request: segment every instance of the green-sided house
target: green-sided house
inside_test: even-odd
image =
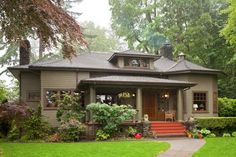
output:
[[[56,124],[56,115],[57,104],[50,98],[54,93],[61,94],[64,92],[78,90],[82,95],[82,104],[85,106],[92,102],[102,102],[110,104],[114,103],[121,104],[129,104],[136,108],[138,112],[136,118],[137,121],[142,121],[144,114],[148,114],[150,121],[165,121],[167,118],[181,121],[186,119],[193,115],[196,117],[217,116],[217,75],[222,71],[206,68],[192,63],[186,59],[184,54],[180,54],[176,59],[173,59],[172,48],[169,44],[165,44],[160,51],[160,55],[152,55],[130,50],[122,52],[108,53],[83,53],[71,59],[71,61],[67,59],[44,61],[32,64],[29,64],[29,57],[26,55],[20,55],[21,65],[8,68],[12,73],[20,82],[20,95],[21,99],[34,108],[38,104],[42,104],[43,110],[42,112],[52,124]],[[85,121],[90,121],[89,115]]]

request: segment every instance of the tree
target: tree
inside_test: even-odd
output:
[[[0,3],[0,16],[1,20],[0,23],[1,27],[0,29],[3,34],[3,37],[6,42],[17,42],[25,39],[28,37],[36,38],[34,37],[40,37],[45,47],[55,46],[59,43],[64,44],[64,56],[69,58],[76,54],[73,50],[72,46],[74,42],[79,43],[83,45],[86,43],[83,38],[82,31],[81,33],[80,27],[73,17],[72,17],[61,7],[64,0],[19,0],[15,1],[3,0]]]
[[[220,34],[220,32],[223,28],[227,19],[227,15],[220,13],[228,7],[228,4],[226,0],[210,0],[206,1],[202,0],[128,0],[109,0],[112,12],[112,25],[118,36],[125,37],[125,38],[129,44],[129,47],[135,49],[144,50],[150,53],[157,53],[158,50],[161,44],[167,41],[171,43],[174,47],[176,54],[182,51],[186,54],[188,58],[194,62],[210,68],[220,69],[226,72],[229,76],[225,77],[221,77],[219,81],[219,92],[220,96],[228,96],[236,99],[236,95],[233,89],[236,89],[235,75],[236,71],[236,52],[235,47],[228,44],[224,38]],[[236,11],[233,9],[235,2],[231,2],[231,6],[229,9],[231,14]],[[226,90],[225,87],[229,87]]]
[[[112,32],[110,32],[104,28],[98,27],[100,26],[95,26],[95,24],[91,22],[85,22],[80,25],[84,28],[83,31],[86,42],[87,40],[88,47],[88,51],[109,51],[116,50],[117,48],[118,39],[114,38],[114,34],[112,37]]]
[[[224,10],[225,11],[223,12],[228,14],[228,18],[227,23],[223,29],[222,32],[222,34],[230,44],[235,45],[236,45],[236,29],[235,31],[236,23],[236,1],[234,0],[228,0],[230,4],[228,8]]]

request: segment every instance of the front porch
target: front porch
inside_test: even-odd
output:
[[[183,121],[183,90],[184,90],[194,85],[194,83],[156,78],[149,77],[129,76],[116,76],[118,77],[111,76],[106,77],[102,77],[86,79],[81,81],[78,87],[78,89],[84,93],[84,99],[85,105],[91,103],[97,102],[109,104],[117,104],[119,105],[124,104],[133,106],[137,111],[137,115],[134,117],[133,122],[139,122],[143,121],[144,115],[148,115],[150,121],[164,121],[168,120],[175,121]],[[87,122],[91,121],[91,114],[86,117]]]

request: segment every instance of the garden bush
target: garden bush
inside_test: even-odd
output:
[[[232,137],[236,137],[236,131],[235,131],[233,132],[232,133]]]
[[[222,137],[231,137],[230,133],[224,133]]]
[[[136,114],[136,110],[131,107],[133,106],[127,105],[118,105],[114,104],[112,105],[97,103],[92,103],[87,106],[87,110],[88,110],[92,113],[92,117],[95,122],[98,122],[101,126],[103,131],[111,136],[115,135],[115,133],[117,133],[119,129],[120,124],[125,121],[128,120],[132,119],[132,117]]]
[[[110,138],[110,135],[102,130],[97,130],[96,135],[96,140],[98,141],[102,141],[106,140]]]
[[[196,117],[197,127],[201,129],[202,128],[206,128],[210,130],[214,133],[220,136],[225,132],[232,132],[236,130],[236,117],[208,117],[204,118],[197,118]]]
[[[218,106],[219,116],[222,117],[236,117],[236,99],[230,99],[225,97],[223,98],[218,98]]]
[[[29,114],[28,106],[24,103],[20,102],[11,102],[13,103],[6,102],[8,103],[1,104],[0,107],[0,128],[1,136],[6,137],[7,137],[9,132],[12,135],[9,135],[10,139],[14,139],[15,141],[15,137],[20,137],[22,133],[23,129],[23,125],[24,121],[27,117]],[[15,136],[16,132],[20,135]]]
[[[211,133],[205,137],[209,138],[213,138],[217,136],[213,133]]]
[[[85,132],[85,125],[81,123],[82,118],[85,116],[85,112],[82,109],[80,102],[80,97],[78,94],[72,95],[68,94],[64,94],[63,97],[63,99],[59,101],[59,106],[57,112],[57,118],[60,123],[60,124],[59,128],[58,128],[61,139],[61,140],[66,141],[76,141],[80,140],[80,138],[83,132]]]
[[[36,140],[43,139],[47,137],[50,129],[49,125],[47,121],[43,119],[41,112],[42,109],[41,106],[39,106],[36,111],[31,109],[29,111],[29,115],[25,120],[23,126],[24,124],[24,129],[25,133],[23,137],[24,140]]]

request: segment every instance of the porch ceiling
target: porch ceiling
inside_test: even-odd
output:
[[[118,75],[114,75],[112,76],[108,76],[91,78],[85,79],[80,81],[80,85],[84,85],[88,84],[95,85],[123,85],[134,86],[138,85],[151,86],[160,86],[164,87],[167,86],[172,87],[170,86],[177,87],[191,87],[196,85],[196,83],[192,82],[181,81],[175,80],[166,79],[150,77],[140,76],[125,76],[121,75],[117,76]]]

